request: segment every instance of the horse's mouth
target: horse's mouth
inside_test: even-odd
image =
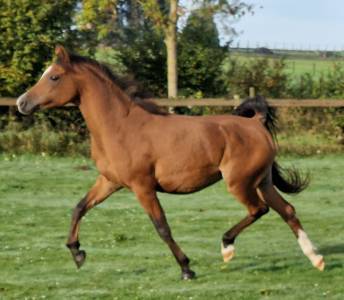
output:
[[[35,106],[28,107],[27,102],[26,104],[22,104],[21,103],[17,104],[18,111],[22,114],[25,115],[30,115],[38,109],[38,105],[33,105]]]
[[[43,104],[37,104],[32,106],[28,108],[28,105],[22,105],[18,104],[17,107],[19,112],[24,115],[30,115],[34,113],[39,110],[49,108],[51,105],[53,101],[51,99]]]

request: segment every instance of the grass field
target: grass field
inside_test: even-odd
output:
[[[282,158],[283,165],[293,164],[312,173],[312,181],[309,189],[294,198],[290,197],[307,232],[326,259],[326,269],[322,273],[313,268],[307,258],[302,254],[292,233],[276,213],[272,212],[265,216],[241,235],[236,242],[236,256],[227,266],[222,262],[220,252],[220,239],[224,231],[237,222],[245,215],[244,209],[226,193],[224,185],[220,183],[193,195],[180,196],[160,195],[176,240],[192,260],[192,267],[199,277],[195,280],[186,282],[179,280],[180,271],[166,246],[161,242],[149,221],[132,194],[127,191],[120,191],[87,215],[82,224],[81,233],[81,246],[89,253],[83,269],[76,270],[65,244],[72,209],[94,180],[96,172],[90,161],[79,158],[56,158],[33,156],[10,157],[1,155],[0,163],[0,299],[207,299],[344,299],[344,248],[343,231],[344,199],[343,180],[344,160],[342,155],[316,156],[305,158]]]
[[[286,64],[286,71],[294,76],[298,76],[303,74],[308,73],[316,77],[320,76],[323,73],[325,73],[332,69],[333,69],[334,64],[339,64],[344,65],[344,59],[324,59],[312,57],[308,59],[304,57],[290,57],[286,56],[285,60]],[[252,54],[234,53],[230,56],[237,59],[242,62],[249,60],[252,60],[260,58],[266,58],[267,56],[258,55],[256,54]],[[276,58],[267,57],[272,60]]]

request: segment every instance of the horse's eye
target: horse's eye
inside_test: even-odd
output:
[[[60,76],[54,75],[50,77],[50,80],[55,81],[56,81],[60,79]]]

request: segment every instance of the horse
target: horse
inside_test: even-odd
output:
[[[62,46],[55,46],[55,59],[35,85],[17,99],[17,106],[20,113],[27,115],[37,110],[63,106],[68,103],[74,103],[79,107],[90,133],[91,155],[99,172],[97,179],[92,187],[76,206],[73,212],[69,236],[66,245],[70,250],[72,257],[79,269],[85,261],[86,252],[80,249],[79,236],[79,228],[82,217],[91,209],[105,200],[116,191],[126,188],[132,191],[151,220],[158,234],[170,249],[181,269],[181,278],[185,280],[195,278],[195,272],[190,269],[190,260],[175,241],[161,205],[157,196],[157,192],[176,194],[185,194],[199,191],[223,179],[228,191],[247,208],[247,216],[223,234],[221,245],[221,251],[224,262],[229,262],[234,256],[234,241],[241,232],[268,212],[270,207],[276,211],[289,226],[296,238],[302,251],[309,259],[314,267],[322,271],[325,266],[324,257],[317,253],[296,215],[295,208],[282,197],[278,190],[287,193],[300,193],[308,184],[308,180],[295,169],[282,169],[275,160],[277,149],[275,138],[276,116],[263,97],[248,99],[238,106],[232,115],[198,116],[186,116],[160,112],[151,105],[141,105],[125,93],[116,76],[104,65],[92,59],[71,53]]]

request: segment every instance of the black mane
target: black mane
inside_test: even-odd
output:
[[[71,64],[79,65],[82,64],[88,65],[92,67],[98,71],[103,75],[111,82],[119,87],[129,96],[132,101],[147,111],[154,114],[164,115],[168,115],[168,112],[163,108],[154,103],[153,101],[147,100],[147,98],[151,98],[153,96],[142,87],[142,84],[139,83],[130,76],[119,76],[113,73],[111,69],[106,65],[88,57],[83,56],[75,54],[70,54],[69,56]],[[100,75],[95,73],[95,75]]]

